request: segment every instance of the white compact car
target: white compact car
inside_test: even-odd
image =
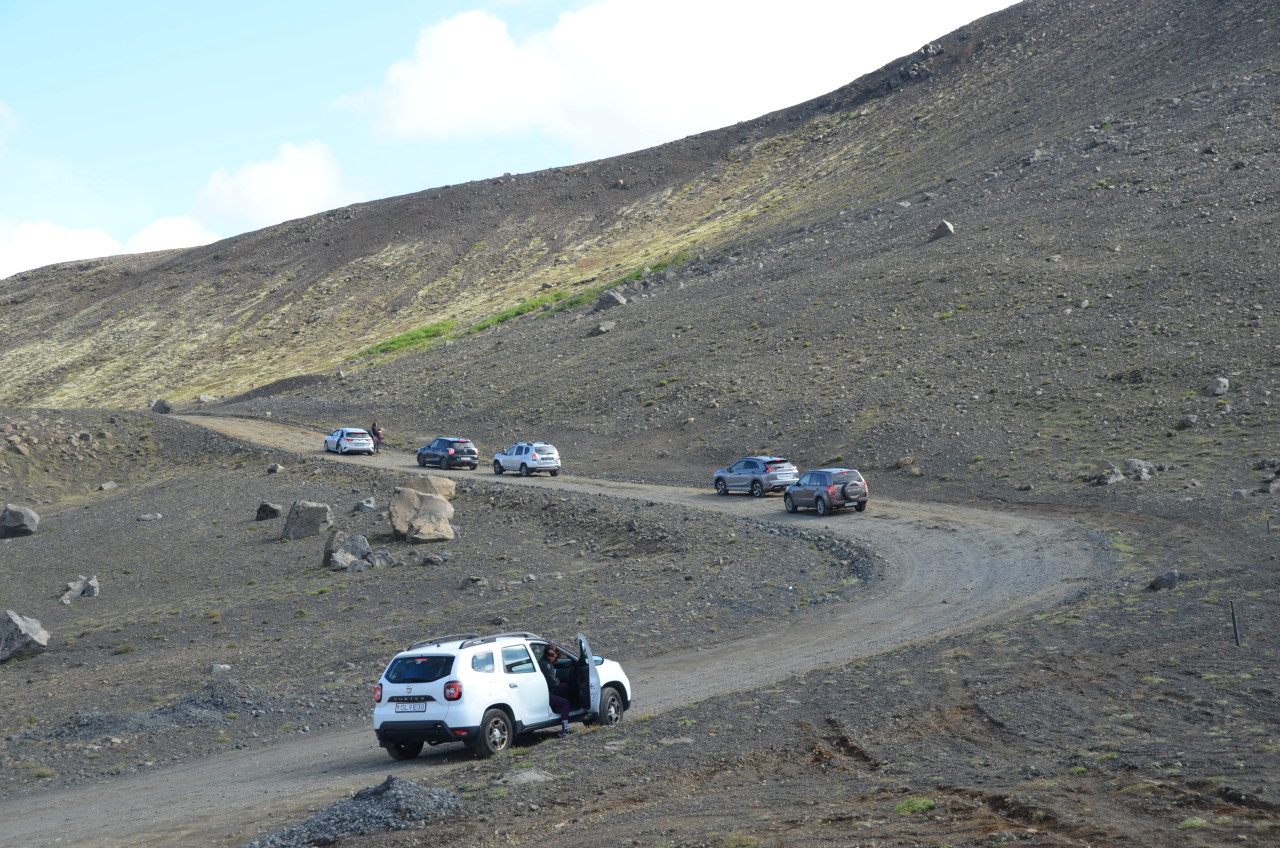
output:
[[[375,450],[375,444],[372,436],[366,430],[357,428],[339,428],[325,437],[324,450],[341,454],[356,452],[372,455]]]
[[[555,446],[545,442],[519,442],[493,457],[493,472],[499,475],[507,471],[518,471],[520,475],[526,477],[535,472],[546,471],[552,476],[557,476],[561,467],[561,457]]]
[[[585,636],[577,635],[577,650],[569,650],[529,632],[490,635],[458,634],[415,642],[392,659],[374,689],[373,727],[379,745],[395,760],[415,758],[426,744],[462,742],[483,758],[510,748],[514,735],[560,726],[560,717],[551,711],[547,682],[538,665],[544,651],[553,643],[561,655],[555,665],[560,678],[571,683],[569,721],[610,726],[619,722],[632,702],[630,681],[617,662],[592,655]]]

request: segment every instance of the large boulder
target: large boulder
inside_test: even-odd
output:
[[[451,478],[425,474],[415,474],[408,477],[404,484],[404,488],[410,488],[421,492],[435,494],[451,500],[456,494],[456,482]]]
[[[6,503],[3,511],[0,515],[0,538],[6,538],[33,535],[36,531],[40,520],[39,515],[29,508]]]
[[[332,508],[327,504],[305,501],[295,501],[290,508],[281,539],[294,540],[317,535],[329,529],[333,522]]]
[[[15,658],[42,653],[47,647],[49,634],[36,619],[26,617],[7,609],[5,615],[0,618],[0,662]]]
[[[451,503],[442,496],[406,487],[397,487],[391,499],[389,511],[395,537],[414,543],[453,540],[456,534],[450,522],[454,509]]]

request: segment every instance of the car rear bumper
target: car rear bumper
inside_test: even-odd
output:
[[[437,744],[458,741],[466,742],[474,739],[479,732],[479,727],[463,728],[455,728],[440,720],[416,720],[412,721],[386,721],[374,730],[379,744],[383,748],[393,743],[422,742]]]

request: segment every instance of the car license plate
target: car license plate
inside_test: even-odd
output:
[[[398,713],[403,712],[425,712],[427,707],[426,702],[412,702],[408,703],[396,703],[394,711]]]

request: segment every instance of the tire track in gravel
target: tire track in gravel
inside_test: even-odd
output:
[[[658,713],[716,695],[749,690],[803,672],[834,665],[1007,618],[1054,602],[1103,573],[1107,559],[1102,547],[1075,524],[1017,513],[938,504],[874,499],[865,513],[841,513],[821,520],[812,514],[786,514],[777,499],[757,500],[744,495],[718,496],[707,490],[574,477],[567,472],[555,477],[486,476],[491,484],[541,487],[590,496],[650,501],[758,520],[851,539],[872,552],[883,569],[850,603],[812,609],[771,631],[692,649],[673,661],[670,656],[622,657],[634,685],[636,714]],[[0,817],[8,845],[39,847],[73,844],[87,848],[129,846],[237,845],[253,839],[258,829],[296,818],[383,779],[388,765],[369,728],[310,735],[288,745],[234,752],[104,783],[0,801]],[[324,434],[259,420],[188,416],[184,420],[250,442],[313,457],[412,472],[419,471],[411,454],[388,451],[372,457],[327,454],[319,448]],[[419,769],[437,775],[471,759],[470,753],[450,746],[396,767],[408,778]]]

